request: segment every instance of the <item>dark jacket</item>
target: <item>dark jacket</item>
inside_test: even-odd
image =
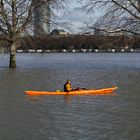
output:
[[[65,83],[64,86],[64,92],[68,92],[72,90],[71,84],[69,83]]]

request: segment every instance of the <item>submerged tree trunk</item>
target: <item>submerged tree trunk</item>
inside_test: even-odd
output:
[[[16,68],[16,44],[14,42],[10,44],[10,57],[9,68]]]

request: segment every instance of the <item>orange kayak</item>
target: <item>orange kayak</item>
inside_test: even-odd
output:
[[[67,92],[59,91],[53,91],[55,92],[51,91],[53,92],[49,91],[25,91],[26,94],[32,96],[48,95],[103,95],[110,94],[118,88],[119,87],[113,87],[109,88],[97,89],[88,89],[90,90],[86,89],[85,91],[85,89]]]

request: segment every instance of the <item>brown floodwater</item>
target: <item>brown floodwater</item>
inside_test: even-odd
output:
[[[140,61],[140,53],[61,53],[39,54],[17,54],[17,69],[9,69],[8,67],[9,55],[0,55],[0,139],[3,140],[139,140],[140,136]],[[102,88],[114,86],[118,86],[119,87],[114,96],[110,95],[104,96],[45,96],[32,97],[25,95],[24,90],[40,90],[53,91],[58,89],[63,90],[63,85],[67,79],[71,80],[73,87],[95,88]]]

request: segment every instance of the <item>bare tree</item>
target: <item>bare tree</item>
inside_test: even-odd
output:
[[[53,14],[48,16],[50,16],[54,15],[53,10],[54,9],[64,8],[63,7],[66,0],[0,0],[0,40],[7,41],[10,47],[10,58],[9,67],[11,68],[15,68],[16,66],[16,56],[17,42],[22,36],[26,36],[27,33],[32,35],[34,32],[34,19],[35,21],[34,15],[35,17],[34,13],[35,9],[39,9],[41,7],[45,5],[51,4],[50,9],[48,10],[52,11],[49,13]],[[41,16],[45,19],[42,19],[43,22],[47,22],[51,23],[53,22],[50,17],[49,20],[44,16],[45,17]],[[43,14],[43,9],[42,12]]]
[[[85,3],[84,4],[83,8],[87,10],[86,11],[91,13],[97,9],[102,13],[102,15],[100,19],[94,24],[88,26],[91,27],[100,27],[115,28],[113,29],[119,28],[123,31],[132,33],[133,34],[140,35],[140,0],[83,0],[81,1]]]

